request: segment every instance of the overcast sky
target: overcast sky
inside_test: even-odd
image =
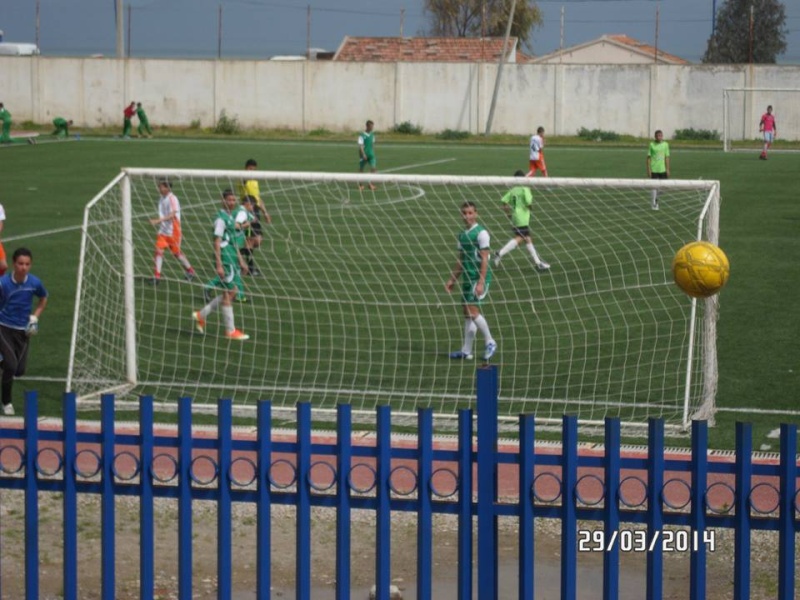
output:
[[[335,51],[344,36],[397,36],[401,31],[407,36],[424,33],[427,24],[421,0],[126,0],[124,13],[127,21],[127,5],[131,6],[131,56],[212,57],[217,56],[219,9],[222,5],[222,57],[266,57],[282,54],[304,54],[308,42],[307,9],[311,5],[310,46]],[[536,55],[557,51],[561,42],[561,11],[564,7],[563,46],[575,45],[606,34],[624,34],[654,45],[656,32],[656,8],[660,10],[658,48],[694,62],[701,61],[711,29],[713,0],[538,0],[544,15],[544,25],[534,32],[531,41]],[[39,42],[44,55],[115,55],[115,0],[38,0],[40,7]],[[0,0],[0,27],[5,33],[4,41],[34,42],[36,37],[35,0]],[[800,64],[800,0],[784,0],[789,31],[787,51],[778,62]],[[715,0],[718,8],[726,0]]]

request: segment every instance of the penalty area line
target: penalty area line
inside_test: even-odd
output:
[[[456,158],[446,158],[448,159],[443,159],[408,165],[387,169],[378,172],[387,173],[391,173],[420,167],[429,166],[451,162],[455,162]]]

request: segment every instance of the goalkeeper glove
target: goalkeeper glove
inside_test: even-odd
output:
[[[38,321],[38,317],[32,314],[29,318],[29,322],[26,329],[26,333],[29,337],[37,334],[39,329]]]

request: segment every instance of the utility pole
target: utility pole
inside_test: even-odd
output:
[[[505,62],[506,56],[516,5],[516,0],[512,0],[511,8],[509,16],[502,50],[499,61],[498,68],[490,109],[485,131],[485,136],[490,134],[494,115],[499,88],[503,66]]]
[[[132,8],[131,4],[128,4],[127,9],[127,37],[126,42],[127,46],[126,53],[126,57],[130,58],[131,54],[131,44],[132,12]]]
[[[564,39],[565,19],[565,8],[562,4],[560,14],[560,33],[559,56],[559,62],[562,62],[563,58]]]
[[[712,27],[711,34],[713,37],[715,33],[716,19],[716,0],[712,0]]]
[[[218,7],[218,49],[217,58],[221,60],[222,49],[222,45],[223,7],[221,2]]]
[[[400,11],[400,33],[399,31],[400,38],[402,38],[404,33],[404,24],[405,12],[405,8],[401,8]]]
[[[658,49],[659,27],[659,16],[660,18],[659,6],[656,7],[655,31],[655,42],[654,63],[658,64]]]
[[[311,58],[311,6],[309,3],[307,6],[307,30],[306,53],[306,57],[309,61]]]
[[[752,66],[754,57],[753,47],[754,43],[754,7],[751,3],[750,9],[749,26],[749,62]]]
[[[116,0],[115,5],[116,29],[116,54],[117,58],[124,58],[124,34],[123,23],[124,19],[123,8],[123,0]]]
[[[40,49],[40,0],[36,0],[35,15],[35,41],[36,47]]]

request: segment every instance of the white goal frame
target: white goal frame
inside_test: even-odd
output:
[[[737,87],[723,89],[723,130],[722,134],[723,152],[739,151],[732,142],[753,141],[752,145],[740,150],[751,151],[759,145],[754,142],[760,140],[759,123],[760,117],[765,111],[768,104],[776,105],[778,140],[800,140],[800,124],[794,113],[800,114],[797,107],[800,107],[800,88],[771,88]],[[797,93],[794,105],[778,103],[773,94]],[[737,102],[733,96],[741,96],[741,102]],[[773,152],[788,151],[792,150],[772,149]]]
[[[102,393],[125,393],[136,389],[139,383],[136,311],[134,252],[132,229],[131,177],[168,178],[218,178],[224,180],[256,179],[262,182],[280,182],[285,181],[317,183],[334,182],[355,186],[363,182],[365,176],[357,174],[175,169],[126,168],[88,203],[85,207],[66,391],[74,391],[76,382],[76,351],[81,333],[82,304],[84,295],[90,293],[83,285],[85,263],[90,251],[90,214],[93,207],[115,186],[120,186],[120,215],[123,232],[121,253],[124,272],[124,315],[119,316],[124,328],[124,347],[118,349],[124,356],[124,366],[116,377],[80,396],[81,401],[96,399]],[[713,425],[718,375],[716,343],[716,326],[719,310],[718,295],[707,299],[692,299],[688,345],[683,412],[681,427],[687,428],[694,419],[706,420]],[[696,238],[719,244],[720,185],[718,181],[545,178],[525,179],[535,193],[537,188],[549,190],[561,188],[613,188],[649,191],[691,190],[702,192],[706,199],[696,223]],[[379,185],[392,184],[458,186],[472,185],[507,186],[518,184],[520,180],[508,177],[393,175],[370,174],[370,180]],[[695,346],[702,346],[702,398],[692,406],[691,392]],[[704,311],[702,325],[694,325],[701,302]],[[582,423],[596,425],[603,422],[583,419]],[[646,426],[644,422],[627,423],[627,425]],[[545,422],[556,422],[556,419],[539,418]]]

